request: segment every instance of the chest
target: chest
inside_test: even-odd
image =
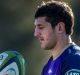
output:
[[[43,67],[42,75],[60,75],[61,63],[61,61],[59,60],[55,61],[51,60],[45,65],[44,69]]]

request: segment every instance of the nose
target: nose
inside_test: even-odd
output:
[[[37,28],[36,29],[35,27],[34,36],[38,38],[41,34],[40,30]]]

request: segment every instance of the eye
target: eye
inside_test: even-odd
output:
[[[39,29],[44,29],[46,27],[42,26],[39,26]]]

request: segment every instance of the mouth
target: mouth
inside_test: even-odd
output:
[[[44,40],[45,39],[41,38],[37,40],[41,41],[40,42],[41,44]]]

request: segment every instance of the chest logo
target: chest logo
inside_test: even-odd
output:
[[[80,70],[76,69],[72,69],[68,71],[64,74],[67,75],[80,75]]]

